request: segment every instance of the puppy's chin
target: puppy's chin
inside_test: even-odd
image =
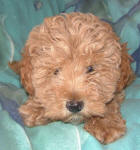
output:
[[[84,117],[82,115],[76,114],[72,114],[74,115],[71,115],[64,120],[64,122],[69,123],[76,125],[81,123],[84,122]]]

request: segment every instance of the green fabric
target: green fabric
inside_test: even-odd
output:
[[[0,149],[5,150],[30,150],[32,149],[31,146],[29,139],[25,133],[25,130],[18,124],[13,121],[8,115],[6,111],[2,111],[1,109],[0,114]]]

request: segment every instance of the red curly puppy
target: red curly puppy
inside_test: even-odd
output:
[[[59,120],[66,122],[76,123],[85,122],[85,129],[94,136],[102,143],[109,143],[119,138],[125,134],[126,129],[125,122],[121,116],[120,111],[120,105],[124,97],[123,89],[134,79],[134,75],[130,65],[130,57],[127,52],[126,44],[120,44],[119,39],[112,30],[111,26],[103,21],[100,20],[95,16],[91,14],[75,13],[71,13],[69,14],[64,14],[48,18],[46,18],[42,24],[33,28],[25,45],[22,60],[18,64],[21,81],[24,87],[29,94],[29,97],[26,103],[19,108],[19,110],[24,120],[24,123],[28,126],[33,126],[40,125]]]

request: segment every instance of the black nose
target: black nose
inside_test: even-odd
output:
[[[72,101],[68,101],[66,104],[66,107],[69,111],[74,113],[78,112],[82,110],[84,105],[83,101],[79,101],[71,100]]]

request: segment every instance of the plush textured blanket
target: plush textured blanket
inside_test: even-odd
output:
[[[0,0],[0,82],[0,150],[93,150],[140,150],[140,85],[140,24],[140,0],[120,0],[116,1],[112,0],[40,0],[21,0],[20,2],[17,0]],[[27,36],[32,27],[42,22],[44,17],[55,15],[61,12],[70,12],[73,11],[91,12],[113,25],[114,29],[121,38],[121,42],[128,42],[129,52],[134,59],[132,64],[133,68],[137,75],[137,79],[131,86],[126,89],[126,99],[121,108],[122,113],[127,122],[127,133],[125,136],[113,143],[105,146],[101,144],[93,137],[86,132],[82,127],[83,125],[76,126],[69,124],[65,124],[61,122],[56,122],[45,126],[41,126],[32,128],[28,128],[24,126],[21,118],[18,112],[18,107],[26,100],[27,96],[20,83],[19,78],[16,74],[9,69],[7,63],[10,61],[20,59],[20,52],[27,38]]]

